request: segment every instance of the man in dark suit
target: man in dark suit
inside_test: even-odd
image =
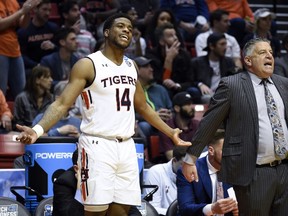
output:
[[[247,71],[233,76],[229,76],[222,79],[214,95],[211,100],[209,109],[205,114],[192,141],[193,145],[188,148],[183,165],[183,174],[188,181],[198,181],[198,176],[195,164],[197,158],[208,143],[221,123],[224,123],[226,132],[223,147],[221,169],[219,173],[219,179],[223,182],[233,185],[237,198],[239,211],[239,215],[264,216],[268,215],[279,216],[287,215],[288,207],[288,179],[287,140],[288,100],[288,79],[279,76],[273,73],[274,69],[274,61],[272,49],[268,40],[256,38],[247,42],[243,50],[244,61]],[[279,112],[280,118],[276,118],[281,122],[276,128],[268,113],[270,103],[266,103],[267,86],[277,104],[274,103],[274,110]],[[272,126],[278,130],[278,137],[283,138],[286,146],[279,148],[286,151],[280,156],[274,149],[275,137],[275,133],[273,134]],[[262,85],[264,78],[268,79]]]
[[[232,187],[224,182],[223,187],[224,197],[217,200],[216,192],[217,178],[217,173],[221,167],[222,149],[224,141],[224,136],[225,134],[223,129],[219,129],[215,134],[213,139],[210,143],[208,147],[208,152],[207,156],[201,158],[196,161],[196,165],[198,169],[199,181],[197,182],[188,182],[185,178],[183,174],[181,169],[178,170],[177,175],[177,182],[176,180],[178,196],[177,197],[179,209],[181,216],[200,215],[211,215],[217,213],[222,214],[226,213],[226,208],[230,206],[234,206],[235,208],[233,211],[234,215],[238,215],[238,209],[236,200],[232,198],[228,198],[228,194],[227,189]],[[230,213],[226,215],[233,215]]]

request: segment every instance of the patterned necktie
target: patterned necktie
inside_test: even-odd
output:
[[[224,199],[224,194],[222,182],[219,182],[217,179],[216,184],[216,200]],[[225,214],[215,214],[218,216],[222,216]]]
[[[268,88],[267,83],[270,80],[264,79],[260,82],[264,85],[265,94],[265,98],[267,106],[267,110],[272,129],[273,134],[274,144],[275,154],[279,156],[282,159],[286,158],[287,150],[282,124],[280,118],[276,104],[274,99],[271,93]]]

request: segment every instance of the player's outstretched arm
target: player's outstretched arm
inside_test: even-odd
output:
[[[19,136],[15,139],[21,142],[28,144],[34,143],[37,139],[40,136],[46,131],[47,131],[63,117],[74,103],[76,99],[85,87],[87,85],[93,81],[95,74],[92,62],[88,58],[83,58],[78,61],[72,68],[69,81],[62,93],[48,108],[45,112],[42,118],[37,125],[31,128],[24,126],[18,125],[17,127],[21,132]]]
[[[134,102],[135,108],[138,113],[143,116],[143,118],[153,126],[171,138],[175,145],[187,146],[191,146],[191,142],[183,141],[183,140],[179,138],[179,134],[183,131],[177,128],[174,129],[168,126],[159,116],[146,102],[145,94],[139,81],[137,81],[136,88],[136,92],[134,98]]]

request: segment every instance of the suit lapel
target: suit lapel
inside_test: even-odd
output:
[[[244,91],[246,96],[246,98],[248,101],[249,108],[251,111],[252,118],[254,122],[255,123],[253,124],[258,126],[259,122],[258,121],[258,115],[257,104],[254,90],[253,85],[248,73],[246,72],[241,74],[241,82],[243,86]]]
[[[199,164],[200,167],[197,169],[199,173],[198,173],[201,178],[202,179],[204,188],[206,192],[209,196],[209,197],[212,201],[212,191],[211,189],[212,187],[210,175],[208,169],[206,158],[207,157],[204,157],[198,160]]]

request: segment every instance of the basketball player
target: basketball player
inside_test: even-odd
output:
[[[105,44],[104,49],[79,60],[72,69],[69,82],[61,95],[47,110],[40,122],[32,128],[26,126],[16,125],[21,132],[17,140],[27,144],[31,144],[61,118],[72,105],[80,93],[83,100],[83,117],[81,125],[82,134],[79,139],[79,157],[78,161],[81,184],[83,202],[86,216],[102,216],[106,215],[125,216],[131,205],[141,205],[141,195],[139,183],[139,176],[135,146],[132,137],[134,133],[135,117],[134,109],[143,116],[145,120],[171,138],[176,145],[192,145],[188,142],[185,142],[178,137],[182,130],[171,128],[162,121],[157,113],[147,105],[141,84],[137,79],[137,68],[134,62],[123,55],[124,51],[130,44],[133,26],[129,17],[119,13],[107,19],[104,25],[103,33],[105,38]]]

